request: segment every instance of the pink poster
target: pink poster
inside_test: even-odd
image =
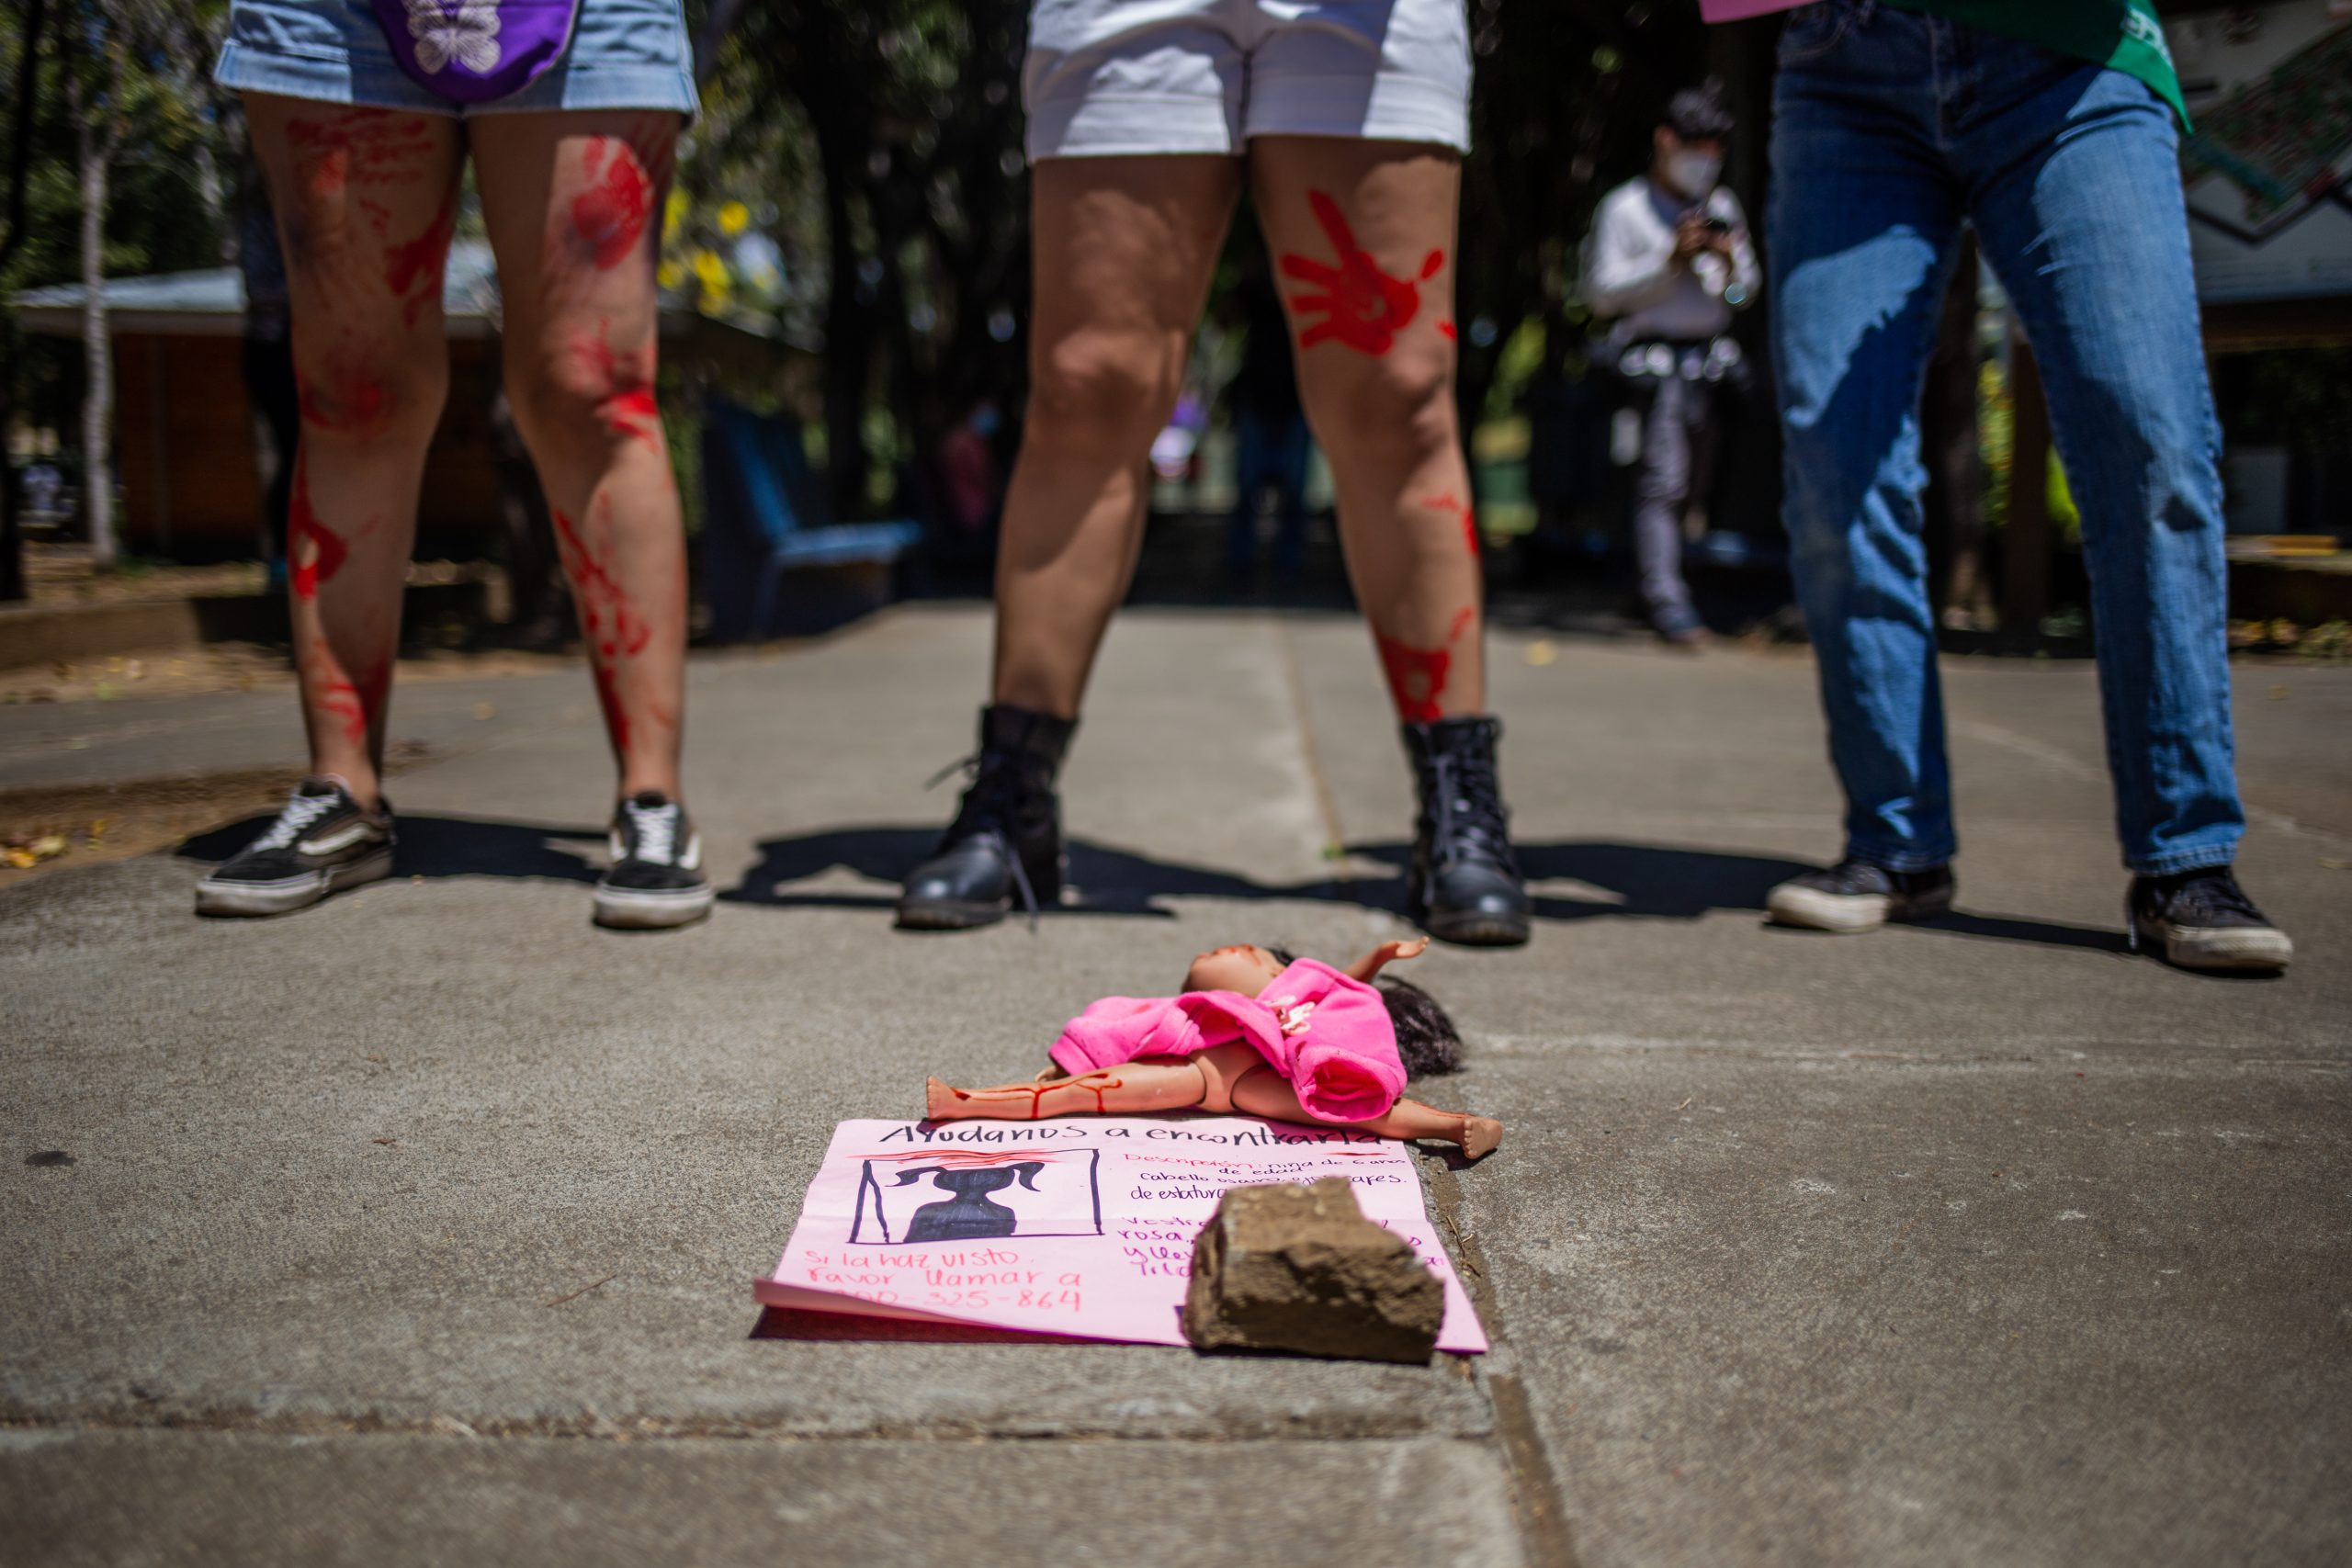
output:
[[[1295,1125],[1243,1117],[1085,1117],[1032,1122],[849,1121],[839,1124],[774,1275],[755,1281],[754,1296],[767,1306],[965,1324],[1108,1340],[1184,1345],[1180,1321],[1194,1238],[1228,1187],[1348,1179],[1365,1214],[1414,1246],[1443,1284],[1447,1307],[1437,1347],[1453,1352],[1483,1353],[1488,1342],[1428,1218],[1417,1169],[1402,1144],[1344,1129]]]

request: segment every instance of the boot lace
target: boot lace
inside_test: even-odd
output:
[[[960,772],[967,779],[957,815],[944,836],[941,850],[978,839],[991,840],[1009,869],[1033,932],[1039,928],[1040,905],[1007,828],[1017,814],[1019,785],[1018,772],[1008,756],[981,750],[969,755],[943,769],[925,783],[928,791]]]
[[[335,808],[340,798],[335,795],[307,795],[297,791],[270,827],[251,847],[260,850],[282,850],[290,846],[311,827]]]
[[[624,806],[630,825],[632,842],[630,858],[655,864],[673,864],[677,851],[677,835],[682,811],[674,802],[656,807],[642,807],[631,801]]]
[[[1498,866],[1516,877],[1518,872],[1508,832],[1508,814],[1500,797],[1499,784],[1489,751],[1479,750],[1454,753],[1440,751],[1430,755],[1435,847],[1441,863],[1483,863]]]

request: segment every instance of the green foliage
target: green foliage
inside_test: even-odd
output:
[[[2007,521],[2010,474],[2013,465],[2015,415],[2013,400],[2004,364],[1989,357],[1980,365],[1978,376],[1978,439],[1983,466],[1981,503],[1987,528],[1998,531]]]
[[[24,288],[79,281],[81,196],[73,91],[77,84],[95,135],[116,138],[102,254],[107,276],[218,266],[229,255],[226,188],[245,159],[242,119],[210,83],[209,70],[227,16],[226,0],[52,0],[34,80],[36,100],[28,141],[26,226],[22,244],[0,276],[0,300]],[[70,424],[81,388],[80,346],[69,340],[27,339],[6,369],[11,405],[33,423]],[[11,6],[0,28],[0,81],[13,85],[27,40],[18,23],[22,7]],[[0,171],[16,157],[10,118],[0,115]]]

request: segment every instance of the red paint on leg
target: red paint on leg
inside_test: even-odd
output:
[[[578,329],[571,333],[569,352],[588,384],[601,389],[596,405],[597,417],[610,434],[641,441],[657,451],[667,451],[653,386],[655,350],[651,342],[625,356],[615,350],[603,334],[604,322],[594,333]]]
[[[382,186],[409,181],[442,154],[426,117],[356,107],[288,119],[288,139],[307,188],[317,194],[339,194],[351,186]]]
[[[598,405],[598,415],[607,431],[616,435],[639,440],[658,451],[666,449],[660,416],[652,389],[642,386],[607,398]]]
[[[299,405],[303,423],[322,432],[345,436],[371,437],[381,434],[390,425],[393,400],[372,369],[376,356],[367,352],[354,353],[340,347],[328,353],[311,373],[298,371]]]
[[[1442,645],[1436,648],[1418,648],[1375,630],[1375,641],[1400,718],[1408,723],[1432,723],[1442,716],[1442,699],[1453,663],[1452,647],[1476,618],[1476,610],[1466,607],[1458,613]]]
[[[1453,493],[1450,492],[1423,502],[1433,510],[1458,516],[1469,553],[1475,558],[1480,554],[1481,545],[1474,511],[1471,505]]]
[[[386,244],[384,276],[388,288],[402,300],[403,321],[412,328],[418,323],[427,305],[439,297],[442,288],[447,251],[454,229],[457,192],[452,188],[432,223],[413,241]]]
[[[560,510],[550,509],[560,551],[573,587],[591,658],[592,671],[608,732],[617,751],[627,753],[631,726],[618,690],[616,659],[640,653],[650,642],[651,627],[636,610],[625,589],[590,548],[573,522]]]
[[[322,525],[311,504],[307,486],[307,455],[299,448],[289,502],[288,544],[290,585],[297,599],[314,602],[321,586],[336,575],[348,557],[348,547],[343,538]]]
[[[653,205],[653,188],[634,151],[625,142],[612,143],[610,164],[605,164],[600,148],[610,139],[597,138],[590,143],[594,164],[604,164],[602,178],[595,178],[590,154],[583,153],[583,168],[595,182],[574,199],[570,209],[573,232],[601,270],[617,265],[637,248]]]
[[[1413,320],[1420,308],[1419,282],[1387,276],[1357,243],[1336,200],[1324,191],[1309,191],[1309,205],[1338,255],[1336,265],[1292,253],[1278,258],[1282,275],[1321,290],[1291,297],[1290,305],[1300,315],[1319,315],[1300,334],[1302,350],[1329,340],[1368,355],[1382,355],[1392,350],[1396,333]],[[1423,265],[1420,280],[1433,276],[1442,265],[1442,252],[1431,251]]]
[[[1458,336],[1455,323],[1450,321],[1437,322],[1437,329],[1442,335],[1449,341],[1456,341]]]
[[[340,727],[346,739],[355,746],[365,745],[368,725],[364,705],[354,683],[337,675],[333,675],[319,682],[315,687],[314,704],[320,711],[333,718]]]
[[[616,671],[604,660],[592,661],[592,672],[608,734],[616,751],[626,756],[629,743],[629,723],[619,696]]]

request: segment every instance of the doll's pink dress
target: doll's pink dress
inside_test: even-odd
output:
[[[1171,998],[1104,998],[1069,1021],[1050,1054],[1053,1061],[1073,1076],[1151,1055],[1190,1055],[1229,1042],[1247,1041],[1291,1085],[1304,1110],[1321,1122],[1350,1122],[1375,1119],[1390,1111],[1408,1081],[1386,1005],[1375,988],[1309,958],[1294,961],[1254,998],[1228,991],[1192,992]]]

